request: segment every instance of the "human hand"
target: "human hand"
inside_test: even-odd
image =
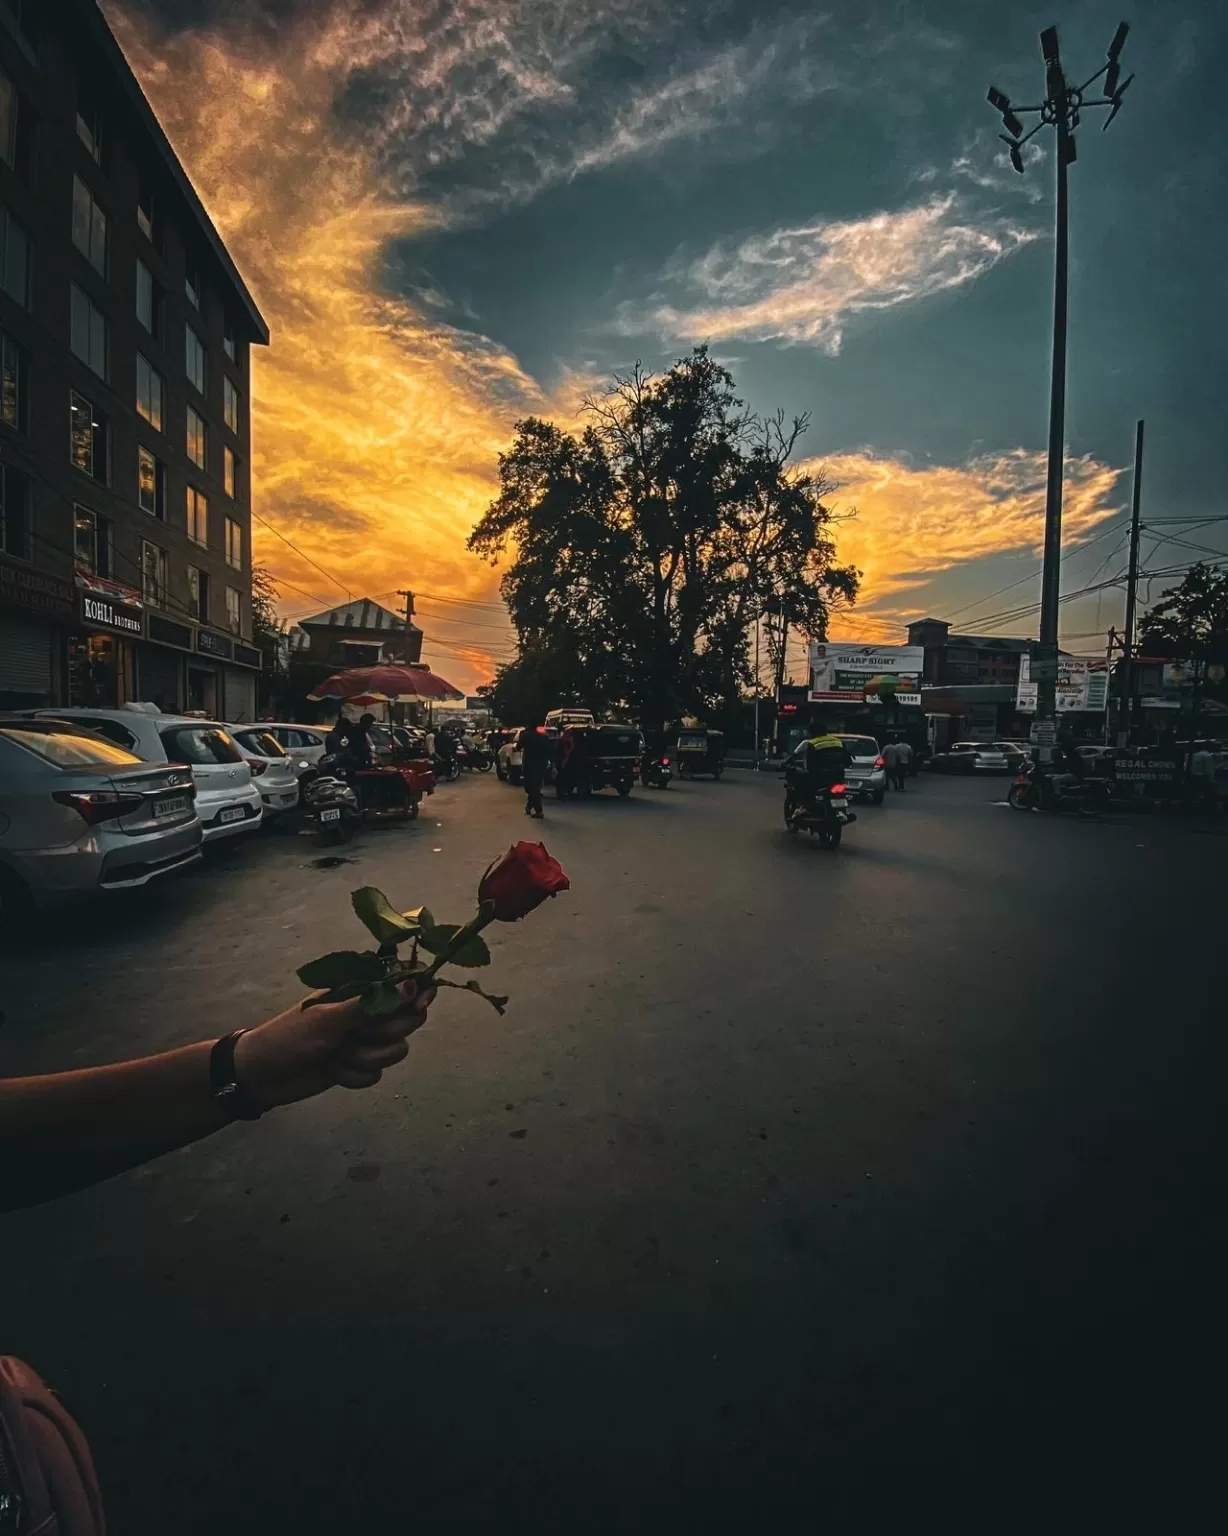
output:
[[[408,1055],[408,1036],[426,1023],[427,1011],[437,992],[432,986],[419,995],[414,983],[408,980],[399,987],[405,1002],[395,1013],[374,1017],[362,1013],[359,998],[305,1008],[299,1003],[240,1036],[235,1049],[236,1080],[258,1104],[273,1107],[312,1097],[335,1085],[358,1090],[378,1083],[384,1069],[401,1061]]]

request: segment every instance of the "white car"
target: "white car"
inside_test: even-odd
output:
[[[297,807],[299,801],[298,766],[267,728],[260,726],[230,727],[230,734],[249,766],[262,801],[264,817],[269,819]]]
[[[195,807],[203,827],[203,841],[207,844],[216,840],[260,829],[264,805],[248,764],[224,725],[205,720],[161,713],[153,704],[135,704],[116,709],[95,709],[81,706],[29,711],[33,718],[60,719],[82,725],[122,747],[147,763],[183,763],[190,766],[196,789]]]
[[[264,730],[274,737],[292,760],[296,773],[301,775],[307,768],[315,765],[326,752],[327,729],[289,722],[261,721],[231,727],[232,732],[239,730]]]

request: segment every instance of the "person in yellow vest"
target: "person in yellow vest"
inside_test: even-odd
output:
[[[803,816],[813,807],[815,791],[838,782],[842,779],[852,759],[841,738],[816,724],[812,726],[813,735],[802,744],[802,776],[798,783],[799,799],[794,815]]]

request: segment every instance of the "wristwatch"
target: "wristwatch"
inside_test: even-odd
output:
[[[237,1079],[235,1057],[237,1043],[248,1030],[241,1028],[218,1040],[212,1049],[210,1057],[210,1086],[211,1098],[222,1107],[228,1119],[254,1120],[260,1118],[270,1106],[260,1104]]]

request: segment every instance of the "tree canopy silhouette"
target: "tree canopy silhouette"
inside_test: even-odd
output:
[[[584,403],[588,422],[578,435],[535,417],[518,423],[515,442],[500,458],[500,492],[470,536],[469,547],[493,561],[514,550],[501,586],[519,640],[519,658],[501,670],[494,697],[523,700],[525,710],[571,700],[597,708],[626,707],[650,728],[687,714],[707,714],[734,700],[751,681],[749,636],[756,617],[773,604],[808,635],[824,637],[831,605],[855,601],[860,573],[836,565],[831,513],[822,500],[835,486],[790,462],[809,420],[755,417],[735,394],[733,376],[702,347],[658,377],[638,367]]]

